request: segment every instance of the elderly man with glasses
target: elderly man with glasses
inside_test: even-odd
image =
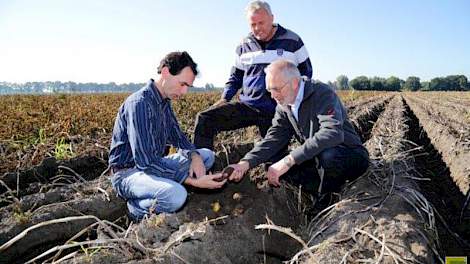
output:
[[[268,182],[272,185],[279,186],[281,177],[296,184],[303,186],[303,190],[316,194],[321,194],[339,191],[342,184],[347,180],[355,179],[367,170],[369,162],[368,152],[363,146],[357,134],[347,116],[347,112],[336,93],[328,86],[322,83],[302,78],[295,64],[287,60],[279,60],[272,63],[265,69],[267,88],[278,104],[272,126],[263,140],[244,156],[238,164],[229,165],[235,168],[229,179],[235,181],[240,181],[247,170],[267,161],[291,142],[293,135],[301,145],[284,154],[283,158],[271,165],[267,173]]]

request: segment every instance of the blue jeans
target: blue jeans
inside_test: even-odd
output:
[[[326,149],[313,159],[298,165],[294,165],[286,174],[285,180],[296,185],[302,185],[303,190],[307,191],[314,194],[322,194],[330,192],[338,192],[346,180],[354,180],[368,170],[369,162],[368,151],[362,146],[351,148],[339,144],[338,146]]]
[[[148,213],[175,212],[183,206],[187,197],[187,191],[181,184],[172,180],[149,174],[136,168],[129,168],[115,173],[111,179],[113,187],[117,192],[119,196],[126,200],[130,218],[135,221],[141,220]],[[184,171],[189,174],[190,161],[181,154],[177,153],[162,158],[164,163],[170,169],[178,171]],[[214,152],[208,149],[199,149],[197,150],[201,157],[207,170],[211,168],[215,160]]]

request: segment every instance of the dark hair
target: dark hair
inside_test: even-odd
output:
[[[172,52],[166,55],[161,61],[159,66],[158,67],[158,74],[161,74],[163,67],[168,67],[169,71],[172,75],[176,75],[180,73],[185,67],[189,66],[194,74],[195,75],[199,74],[198,73],[197,69],[197,65],[186,51],[182,51],[184,52]]]

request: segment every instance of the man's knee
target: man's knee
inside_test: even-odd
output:
[[[206,125],[212,123],[213,123],[213,115],[211,111],[209,110],[208,110],[201,112],[197,113],[196,118],[196,124],[199,125]]]
[[[341,165],[336,162],[337,152],[338,151],[334,148],[328,148],[324,150],[318,155],[319,162],[322,168],[323,168],[326,170],[334,168],[339,165]]]
[[[187,192],[185,188],[181,185],[177,184],[172,187],[168,192],[168,195],[164,198],[166,198],[166,201],[161,201],[160,205],[159,203],[160,208],[156,207],[160,210],[157,211],[164,212],[169,212],[169,213],[177,211],[181,208],[182,208],[187,198]]]
[[[147,208],[141,208],[141,206],[139,204],[139,200],[135,200],[133,199],[127,201],[128,215],[132,221],[137,222],[141,220],[142,220],[143,217],[149,213]]]
[[[129,215],[132,220],[137,222],[141,220],[144,216],[153,213],[172,213],[179,210],[184,204],[187,198],[187,191],[181,184],[176,184],[169,188],[166,188],[164,192],[157,193],[156,197],[152,198],[138,199],[131,199],[127,201],[127,206],[129,211]]]
[[[198,152],[201,156],[203,161],[206,168],[206,169],[210,169],[213,165],[215,161],[215,153],[211,150],[207,148],[199,148],[201,149],[197,149]]]
[[[367,151],[361,152],[356,149],[346,149],[339,147],[333,147],[335,148],[330,148],[323,151],[318,155],[320,166],[327,171],[332,172],[329,174],[339,174],[345,176],[349,180],[355,179],[366,171],[368,167],[369,161]]]

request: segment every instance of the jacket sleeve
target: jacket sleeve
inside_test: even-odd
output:
[[[314,110],[319,122],[319,130],[309,138],[300,146],[291,151],[291,153],[297,165],[305,161],[313,158],[325,149],[333,147],[343,143],[344,139],[343,123],[344,123],[342,108],[339,99],[333,90],[328,88],[323,90],[321,95],[315,99],[315,103],[319,105]]]
[[[272,125],[269,129],[264,139],[259,143],[248,153],[240,160],[248,161],[250,169],[258,165],[267,161],[276,154],[284,148],[290,141],[293,135],[294,131],[285,111],[282,108],[279,104],[276,108],[276,112],[272,122]]]
[[[244,68],[241,62],[240,55],[241,57],[241,45],[239,45],[236,50],[237,56],[236,55],[235,65],[232,67],[229,79],[226,84],[224,90],[221,97],[227,101],[230,101],[237,93],[239,89],[243,86],[243,78],[245,73]]]
[[[297,66],[299,70],[301,75],[304,76],[308,77],[308,79],[312,79],[312,73],[313,73],[311,61],[307,50],[302,40],[300,38],[299,40],[299,46],[297,50],[296,49],[295,54],[298,64],[298,66]]]

